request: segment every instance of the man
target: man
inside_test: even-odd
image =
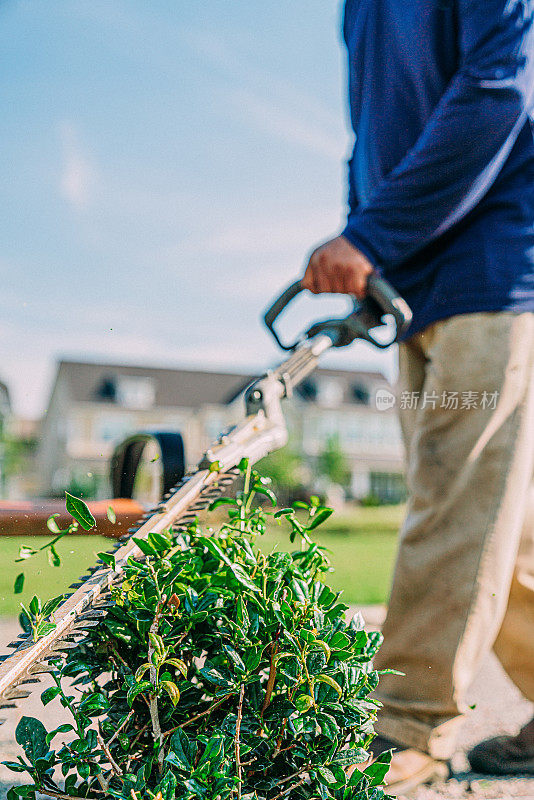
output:
[[[375,754],[392,745],[398,748],[388,777],[393,791],[405,790],[439,773],[452,753],[468,687],[492,646],[506,671],[527,698],[534,701],[534,520],[527,524],[527,505],[534,458],[534,142],[532,118],[534,106],[534,0],[347,0],[343,33],[348,47],[351,117],[356,139],[349,170],[349,214],[344,233],[314,250],[302,281],[313,292],[342,292],[364,297],[368,275],[378,268],[406,299],[414,312],[413,323],[400,350],[401,418],[408,458],[409,499],[377,668],[401,669],[406,677],[383,676],[378,695],[384,706],[378,718]],[[534,720],[516,737],[501,737],[479,745],[469,756],[477,771],[534,774]]]

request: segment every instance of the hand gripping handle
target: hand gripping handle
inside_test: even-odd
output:
[[[354,309],[346,318],[324,320],[314,324],[303,337],[310,338],[325,330],[338,332],[337,340],[333,343],[335,347],[345,346],[357,338],[365,339],[382,349],[398,340],[410,324],[412,315],[408,305],[392,286],[377,274],[369,275],[366,298],[362,301],[354,300]],[[285,350],[292,350],[300,343],[300,339],[292,344],[283,343],[274,326],[277,319],[294,298],[304,290],[300,280],[290,285],[265,313],[264,322],[280,347]],[[394,337],[385,343],[380,342],[372,335],[371,330],[381,325],[384,315],[392,315],[395,326]]]

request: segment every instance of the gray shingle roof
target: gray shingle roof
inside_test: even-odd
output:
[[[88,402],[109,403],[111,398],[101,391],[107,381],[111,386],[122,377],[152,378],[155,389],[155,407],[199,408],[204,405],[218,405],[230,403],[257,375],[232,372],[166,368],[61,360],[58,365],[57,380],[66,380],[70,395],[75,402]],[[312,379],[327,377],[342,380],[344,391],[344,399],[350,402],[351,387],[357,382],[364,383],[371,391],[388,383],[380,372],[350,371],[331,369],[318,369]]]

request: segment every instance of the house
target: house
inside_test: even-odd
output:
[[[1,439],[5,431],[6,426],[11,410],[10,398],[7,386],[2,382],[0,382],[0,439]]]
[[[6,486],[6,476],[5,463],[6,459],[5,438],[9,421],[11,409],[10,398],[8,388],[4,383],[0,382],[0,497],[4,497]]]
[[[87,496],[104,497],[109,494],[108,467],[113,448],[129,434],[142,430],[174,430],[183,433],[189,466],[193,466],[218,434],[241,417],[243,410],[238,398],[243,390],[256,376],[231,372],[156,368],[63,360],[59,362],[48,408],[43,424],[38,459],[38,469],[42,482],[39,490],[45,495],[56,495],[66,488],[81,491]],[[314,464],[329,440],[335,437],[346,453],[350,469],[352,493],[359,498],[373,493],[384,499],[397,500],[403,495],[402,449],[396,415],[392,409],[377,410],[375,399],[379,391],[389,391],[389,385],[381,373],[319,369],[297,389],[292,400],[285,407],[292,447]]]

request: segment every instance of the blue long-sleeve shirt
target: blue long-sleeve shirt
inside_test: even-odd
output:
[[[349,84],[351,119],[356,138],[349,169],[349,217],[343,234],[373,262],[409,302],[415,315],[408,336],[437,320],[461,313],[505,310],[534,312],[534,0],[346,0],[344,33],[349,55]]]

